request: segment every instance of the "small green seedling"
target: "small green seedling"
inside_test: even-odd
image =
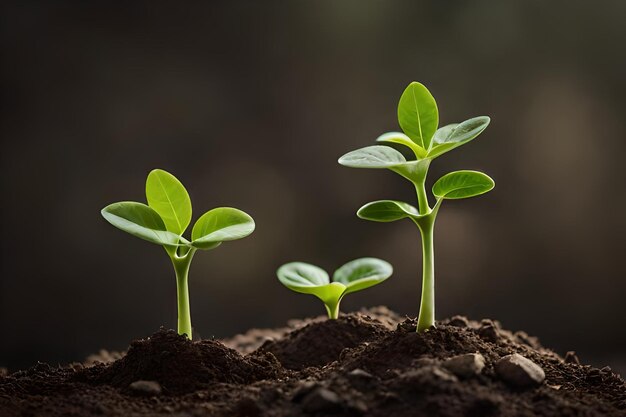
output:
[[[384,134],[378,138],[376,142],[399,144],[408,147],[415,156],[415,160],[406,160],[401,153],[389,146],[370,146],[350,152],[341,157],[338,162],[345,166],[356,168],[388,169],[402,176],[414,184],[417,195],[418,208],[401,201],[385,200],[370,202],[359,209],[357,215],[363,219],[379,222],[391,222],[409,217],[419,228],[422,240],[423,266],[422,295],[417,330],[422,333],[434,325],[434,257],[433,234],[436,215],[444,199],[461,199],[483,194],[494,188],[495,184],[490,177],[481,172],[465,170],[448,173],[435,182],[432,189],[436,202],[434,206],[430,207],[425,187],[426,176],[431,161],[447,152],[471,141],[486,129],[490,121],[490,117],[482,116],[438,128],[439,118],[437,103],[426,87],[417,82],[412,82],[405,90],[400,99],[398,106],[398,121],[404,133],[392,132]]]
[[[291,262],[280,267],[277,271],[278,280],[288,288],[296,292],[315,295],[324,303],[330,319],[338,319],[340,302],[345,295],[362,290],[381,283],[391,276],[393,269],[389,263],[376,258],[360,258],[347,263],[334,272],[332,282],[330,282],[328,273],[319,267],[304,262]]]
[[[162,245],[172,261],[177,281],[178,333],[192,339],[192,330],[189,303],[188,286],[188,274],[192,258],[198,249],[209,250],[218,247],[222,242],[240,239],[254,232],[255,224],[252,218],[244,212],[234,208],[226,207],[215,208],[205,213],[196,221],[191,233],[191,242],[182,236],[192,220],[192,205],[187,191],[180,181],[168,172],[157,169],[149,173],[146,183],[146,194],[148,205],[137,202],[120,202],[109,205],[100,211],[104,218],[114,226],[126,232],[155,244]]]

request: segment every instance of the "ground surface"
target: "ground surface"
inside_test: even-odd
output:
[[[290,322],[284,329],[254,330],[222,342],[210,340],[191,342],[172,331],[162,330],[147,339],[132,342],[127,353],[100,352],[83,363],[54,368],[42,363],[28,370],[0,375],[0,416],[175,416],[179,417],[208,416],[501,416],[626,416],[626,386],[624,380],[606,368],[598,369],[578,364],[574,355],[562,358],[541,346],[538,341],[522,332],[513,333],[502,329],[498,323],[487,320],[476,322],[459,317],[439,322],[437,327],[422,335],[415,333],[415,320],[401,318],[382,307],[363,312],[346,315],[337,320],[314,319]],[[527,374],[514,367],[510,376],[497,364],[505,355],[519,353],[543,369],[545,380],[524,385]],[[451,366],[450,358],[472,353],[481,354],[464,356],[460,368]],[[472,357],[470,367],[465,360]]]

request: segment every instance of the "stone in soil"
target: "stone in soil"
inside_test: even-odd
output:
[[[497,375],[508,384],[514,387],[523,388],[540,385],[545,379],[545,375],[544,371],[539,365],[519,354],[515,353],[503,357],[496,363],[495,368]]]
[[[134,382],[129,385],[129,390],[135,393],[143,395],[158,395],[162,393],[162,389],[159,383],[155,381],[138,380]]]
[[[444,367],[457,376],[463,378],[468,378],[480,374],[485,366],[485,359],[480,353],[470,353],[468,354],[458,355],[445,360],[443,364]]]

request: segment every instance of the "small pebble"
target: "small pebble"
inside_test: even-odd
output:
[[[446,369],[436,366],[430,365],[419,368],[410,370],[402,374],[401,375],[401,379],[407,382],[414,383],[426,383],[430,380],[434,379],[446,382],[457,382],[458,380],[456,376],[451,373]]]
[[[335,393],[328,389],[320,387],[310,392],[302,401],[302,406],[304,411],[312,413],[334,413],[342,410],[342,399]]]
[[[438,364],[438,362],[436,359],[424,356],[416,359],[412,361],[411,365],[415,367],[420,367],[433,366]]]
[[[348,373],[349,378],[350,377],[364,379],[370,379],[374,377],[369,373],[360,368],[356,368]]]
[[[468,354],[460,355],[447,359],[443,364],[444,367],[459,377],[464,378],[468,378],[480,374],[485,366],[485,359],[480,353],[470,353]]]
[[[602,383],[603,378],[600,370],[593,368],[595,369],[591,369],[585,378],[588,381],[592,383]]]
[[[155,381],[138,380],[134,382],[129,385],[130,390],[138,394],[149,395],[158,395],[162,393],[162,389],[159,383]]]
[[[320,386],[318,383],[311,381],[304,381],[295,391],[292,397],[292,402],[300,402],[305,396],[311,392],[316,388]]]
[[[464,328],[469,327],[469,323],[467,318],[466,317],[457,315],[452,317],[449,322],[449,325]]]
[[[537,337],[531,336],[529,336],[526,332],[522,331],[518,331],[516,332],[515,332],[514,336],[517,340],[519,343],[524,344],[533,348],[539,351],[542,347]]]
[[[496,327],[492,324],[485,324],[478,329],[478,335],[483,339],[490,342],[495,343],[499,340],[500,336],[498,331]]]
[[[515,353],[501,358],[495,365],[495,370],[499,377],[511,386],[521,388],[529,387],[541,384],[545,379],[545,374],[542,368],[532,361],[519,354]]]

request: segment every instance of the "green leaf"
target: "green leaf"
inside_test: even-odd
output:
[[[402,154],[393,148],[386,146],[375,145],[355,150],[348,153],[339,158],[338,162],[342,165],[355,168],[387,168],[407,162]]]
[[[110,224],[130,234],[150,242],[166,246],[177,246],[179,241],[179,236],[166,230],[166,226],[157,212],[148,206],[144,204],[136,202],[119,202],[108,205],[100,211],[102,215]]]
[[[471,141],[486,129],[490,122],[490,118],[486,116],[480,116],[465,121],[459,124],[453,124],[445,126],[437,130],[433,139],[433,145],[427,156],[433,158]]]
[[[360,258],[347,263],[335,271],[332,281],[342,283],[347,287],[344,295],[350,293],[362,290],[380,283],[390,277],[393,272],[393,268],[388,262],[375,258]]]
[[[412,82],[404,91],[399,101],[398,108],[398,120],[401,127],[405,134],[414,142],[422,148],[428,150],[430,147],[433,136],[438,126],[439,119],[437,105],[435,100],[427,88],[419,82]]]
[[[414,153],[418,159],[425,157],[427,152],[421,147],[412,141],[409,137],[402,133],[398,132],[389,132],[379,136],[376,140],[377,142],[401,144],[410,148]]]
[[[439,144],[443,144],[446,140],[454,130],[459,124],[457,123],[452,123],[454,124],[449,124],[438,129],[435,133],[433,137],[433,147]]]
[[[211,210],[201,216],[195,224],[192,230],[192,246],[202,249],[209,249],[215,246],[216,243],[239,239],[247,236],[253,232],[255,228],[254,220],[246,213],[238,209],[227,207],[219,207]]]
[[[490,177],[483,173],[475,171],[464,170],[449,173],[440,178],[433,186],[433,193],[437,198],[452,199],[459,199],[473,197],[487,192],[494,188],[495,182]]]
[[[340,283],[330,283],[328,273],[317,266],[301,262],[291,262],[280,267],[277,271],[277,275],[280,282],[288,288],[296,292],[315,295],[326,304],[337,303],[345,291],[346,286]]]
[[[357,215],[360,218],[367,220],[379,222],[391,222],[409,217],[418,217],[419,213],[416,208],[404,202],[391,200],[381,200],[368,203],[363,206],[358,210]]]
[[[187,191],[180,181],[171,174],[163,170],[155,169],[149,173],[146,182],[146,194],[148,205],[156,211],[162,218],[168,230],[181,236],[190,223],[192,215],[192,208],[190,199]]]
[[[277,271],[277,274],[279,281],[289,288],[295,291],[302,289],[308,292],[310,288],[331,283],[327,272],[317,266],[302,262],[292,262],[281,266]]]

